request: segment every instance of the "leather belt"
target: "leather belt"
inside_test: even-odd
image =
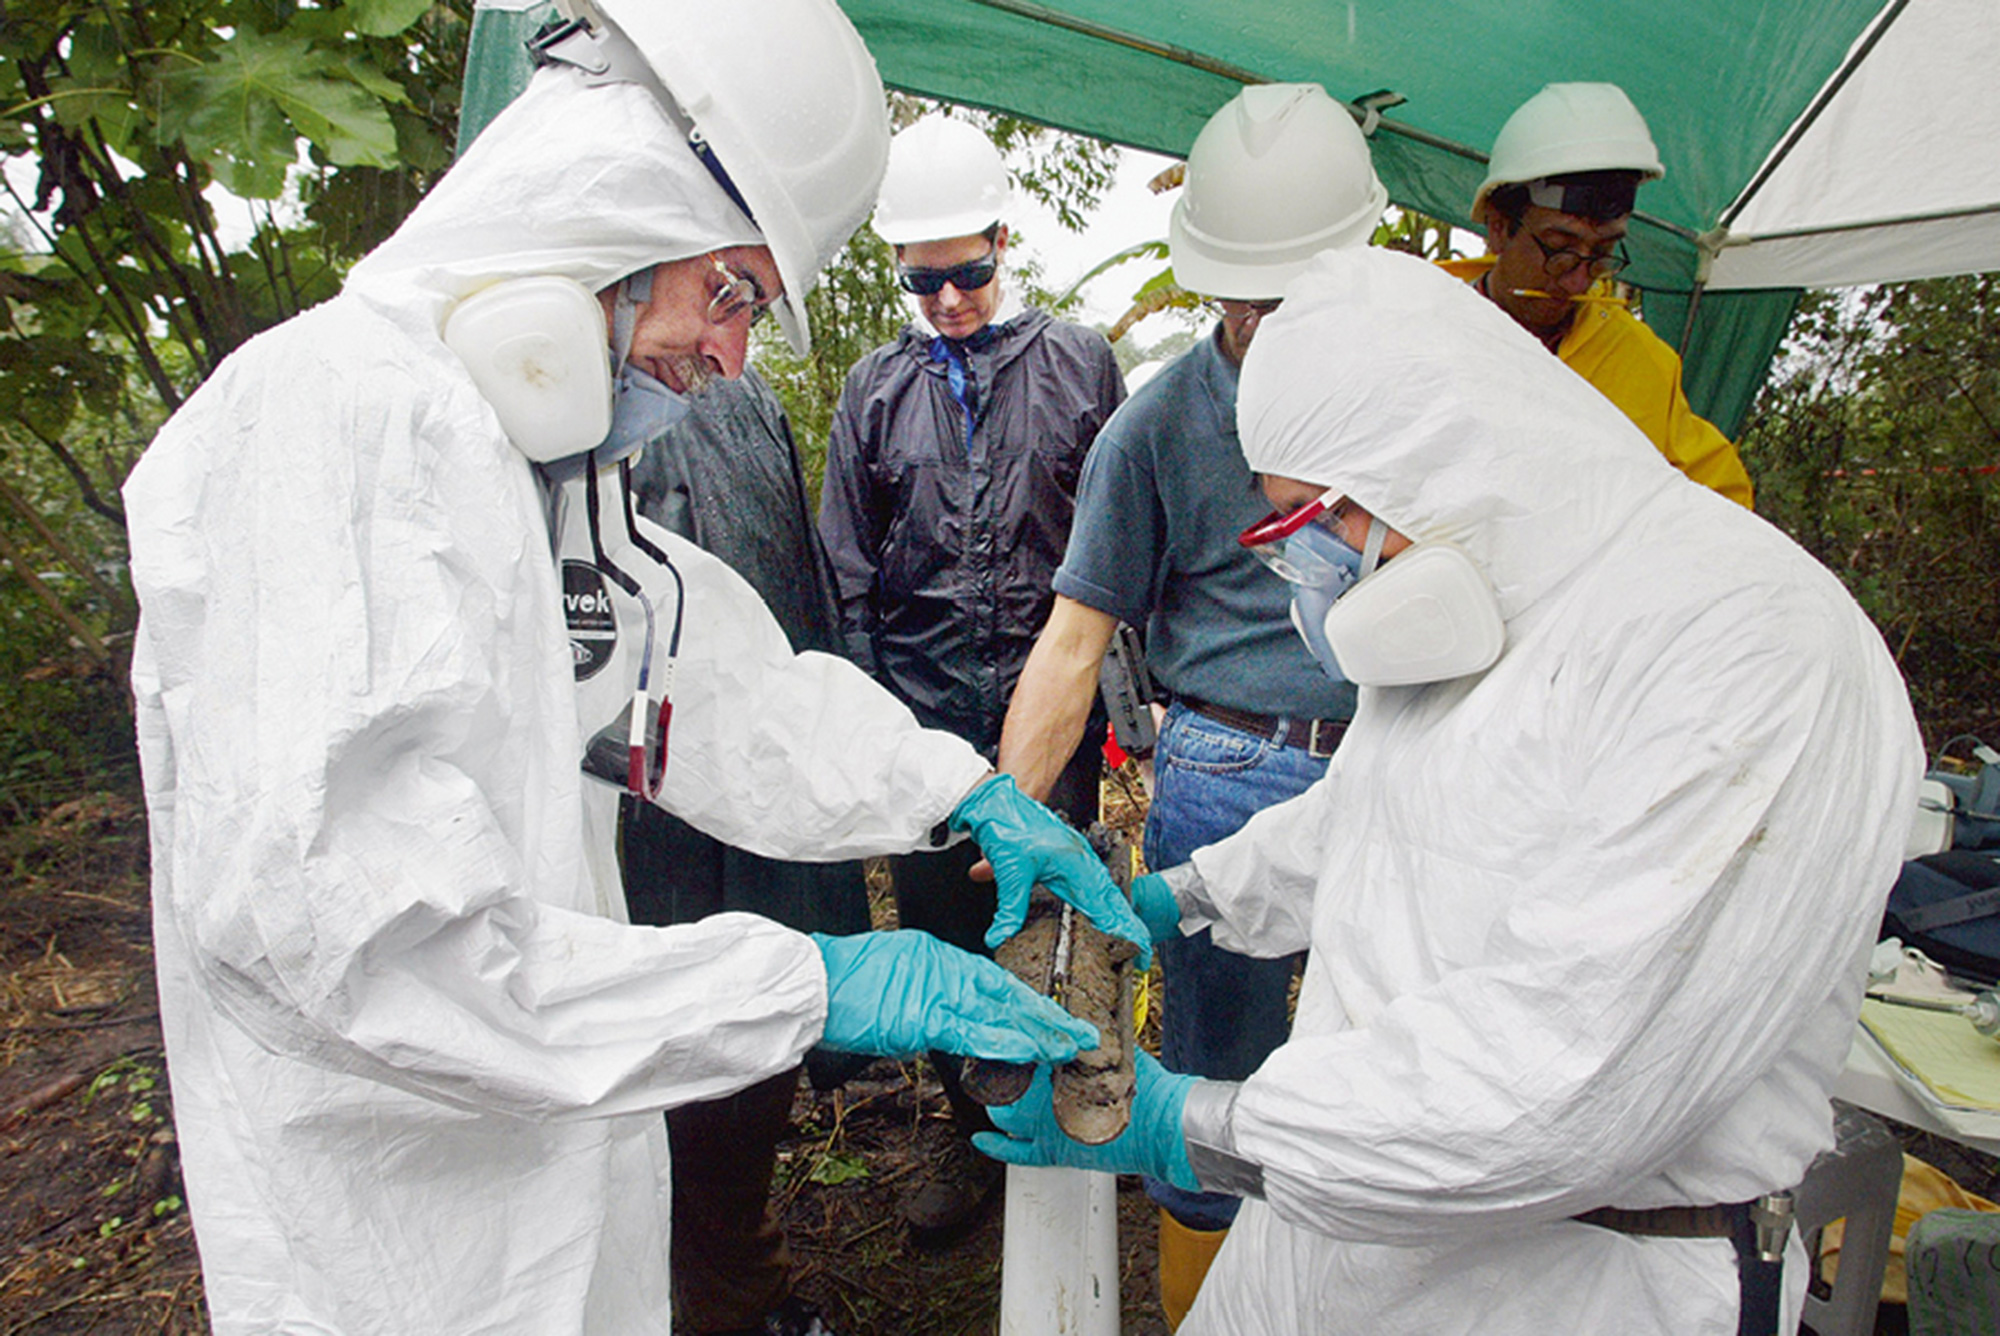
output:
[[[1251,713],[1181,695],[1178,700],[1188,708],[1235,729],[1286,745],[1300,748],[1319,760],[1331,757],[1348,727],[1348,720],[1324,719],[1297,719]]]
[[[1636,1210],[1603,1207],[1575,1216],[1576,1221],[1630,1235],[1670,1238],[1732,1238],[1749,1207],[1747,1203],[1721,1205],[1668,1207]]]
[[[1674,1238],[1729,1237],[1736,1251],[1739,1280],[1738,1336],[1780,1336],[1783,1254],[1795,1217],[1791,1193],[1775,1193],[1744,1203],[1631,1210],[1601,1208],[1572,1217],[1577,1221],[1631,1235]]]

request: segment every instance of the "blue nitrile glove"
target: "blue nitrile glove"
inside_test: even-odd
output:
[[[1096,1031],[989,960],[952,947],[921,931],[897,931],[838,936],[811,934],[822,955],[828,978],[828,1012],[821,1045],[840,1051],[907,1058],[934,1050],[1016,1063],[1065,1062],[1099,1042]]]
[[[949,817],[951,827],[970,832],[994,870],[998,909],[984,940],[990,949],[1017,933],[1024,924],[1032,888],[1038,883],[1082,911],[1100,930],[1128,938],[1140,946],[1140,967],[1151,965],[1152,938],[1087,841],[1047,808],[1019,792],[1011,775],[997,775],[978,786]]]
[[[1165,878],[1156,873],[1146,873],[1131,882],[1132,903],[1135,911],[1155,941],[1169,940],[1180,936],[1181,909]]]
[[[986,1111],[999,1131],[974,1134],[973,1146],[997,1160],[1016,1165],[1055,1166],[1115,1173],[1143,1173],[1190,1191],[1202,1190],[1190,1162],[1182,1126],[1183,1108],[1198,1077],[1169,1072],[1144,1050],[1137,1052],[1136,1083],[1128,1127],[1109,1143],[1093,1146],[1076,1141],[1063,1132],[1055,1118],[1049,1068],[1040,1068],[1026,1094],[1012,1105],[991,1107]]]

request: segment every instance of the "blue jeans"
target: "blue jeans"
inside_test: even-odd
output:
[[[1176,703],[1167,713],[1155,754],[1156,786],[1145,827],[1144,854],[1148,868],[1160,870],[1186,862],[1193,851],[1237,832],[1255,813],[1304,791],[1325,772],[1327,760],[1313,758],[1307,751],[1242,732]],[[1169,1070],[1228,1080],[1246,1079],[1288,1035],[1287,1004],[1292,975],[1301,957],[1254,959],[1215,947],[1207,931],[1161,943],[1157,949],[1166,988],[1162,1020],[1162,1062]],[[1241,1199],[1220,1194],[1191,1192],[1148,1177],[1147,1194],[1189,1229],[1219,1230],[1233,1223]]]

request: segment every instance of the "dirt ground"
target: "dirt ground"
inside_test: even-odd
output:
[[[997,1329],[1002,1213],[997,1202],[963,1238],[931,1248],[914,1245],[896,1214],[896,1197],[916,1180],[950,1134],[946,1106],[934,1080],[919,1071],[882,1061],[831,1095],[803,1091],[793,1113],[801,1135],[780,1149],[780,1192],[795,1259],[795,1291],[818,1305],[842,1336],[905,1333],[911,1336],[976,1336]],[[1154,1280],[1155,1212],[1135,1179],[1121,1179],[1118,1199],[1122,1330],[1125,1336],[1164,1336],[1168,1329],[1159,1314]]]
[[[0,1105],[0,1336],[96,1332],[176,1334],[208,1331],[194,1246],[183,1199],[152,976],[143,819],[132,801],[100,794],[59,808],[33,830],[9,832],[0,856]]]

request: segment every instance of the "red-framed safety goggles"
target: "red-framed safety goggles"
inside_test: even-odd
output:
[[[1287,512],[1274,511],[1246,528],[1238,535],[1238,542],[1243,548],[1254,549],[1282,542],[1309,523],[1334,510],[1345,497],[1336,489],[1327,491],[1314,500]]]

